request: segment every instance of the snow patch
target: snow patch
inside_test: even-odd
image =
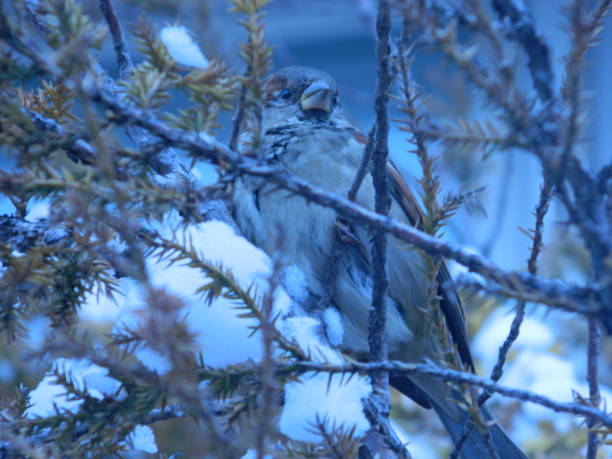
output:
[[[53,368],[65,374],[69,374],[74,386],[81,391],[87,390],[89,395],[100,400],[107,396],[111,396],[115,394],[120,386],[120,382],[109,376],[106,369],[94,364],[87,359],[65,359],[61,358],[54,361]],[[26,411],[26,417],[47,416],[55,414],[55,407],[61,410],[67,410],[71,412],[77,412],[82,402],[81,400],[70,400],[63,385],[58,385],[56,379],[51,372],[48,372],[43,379],[30,394],[30,401],[31,405]]]
[[[514,314],[499,309],[492,313],[487,319],[476,336],[473,341],[472,348],[474,355],[479,359],[486,369],[492,369],[497,360],[499,348],[503,343],[510,330],[511,324],[514,318]],[[539,350],[546,350],[552,347],[555,341],[554,336],[550,328],[539,320],[532,317],[525,317],[521,326],[520,333],[512,348],[514,351],[526,349]]]
[[[362,410],[362,399],[368,396],[372,389],[368,378],[354,375],[350,382],[346,376],[342,379],[339,375],[335,375],[328,387],[328,375],[307,373],[302,378],[301,382],[291,382],[285,385],[285,404],[280,420],[280,431],[295,440],[306,442],[317,442],[322,439],[313,428],[317,418],[327,420],[329,426],[337,426],[343,425],[346,429],[355,426],[355,437],[364,435],[370,426]]]
[[[160,33],[160,38],[172,58],[178,63],[190,67],[205,68],[210,64],[197,44],[193,40],[187,28],[183,26],[176,25],[174,26],[167,26],[162,29]]]
[[[250,449],[243,455],[241,459],[257,459],[257,451],[253,449]],[[264,455],[264,459],[272,459],[272,456],[270,455]]]
[[[338,346],[342,343],[344,331],[341,317],[337,309],[332,307],[329,307],[324,311],[323,316],[323,320],[325,324],[326,334],[329,341],[333,346]]]
[[[165,261],[159,261],[153,257],[147,260],[147,267],[153,286],[166,291],[181,300],[185,305],[179,314],[194,337],[196,348],[193,352],[202,352],[205,364],[217,368],[236,364],[249,360],[260,360],[262,355],[261,334],[252,335],[252,326],[258,325],[256,319],[241,318],[244,309],[237,309],[238,303],[222,296],[216,299],[208,307],[197,289],[210,281],[203,271],[179,263],[169,264]],[[172,238],[174,233],[179,241],[190,240],[199,256],[207,261],[230,271],[238,284],[244,289],[254,286],[252,293],[256,292],[260,298],[267,290],[272,268],[270,260],[266,254],[235,233],[233,229],[225,223],[217,221],[206,222],[173,232],[170,223],[179,221],[171,215],[157,229],[165,238]],[[144,293],[139,288],[133,288],[123,301],[126,306],[122,311],[116,327],[126,326],[135,330],[143,324],[148,313]],[[148,367],[162,373],[166,370],[163,359],[157,352],[139,350],[136,355]],[[273,307],[273,315],[286,315],[292,307],[292,300],[282,287],[276,291]]]
[[[341,364],[343,360],[340,354],[323,343],[320,338],[321,334],[319,321],[311,317],[302,316],[288,318],[277,323],[278,330],[286,337],[293,341],[304,351],[309,354],[313,361],[323,363]]]
[[[282,282],[285,289],[291,298],[298,303],[305,301],[308,296],[307,282],[304,274],[296,265],[291,265],[284,268],[282,272]]]
[[[130,435],[130,441],[134,450],[141,451],[151,454],[156,454],[158,451],[158,447],[155,440],[155,436],[153,430],[149,427],[145,425],[137,425],[133,431]]]
[[[171,370],[171,363],[168,358],[161,354],[157,351],[148,347],[142,348],[140,347],[135,350],[134,355],[143,363],[150,369],[156,371],[159,375],[163,375]]]
[[[30,208],[27,214],[27,219],[31,221],[39,219],[48,218],[50,211],[50,204],[48,199],[44,199],[40,200],[32,200],[28,203]]]

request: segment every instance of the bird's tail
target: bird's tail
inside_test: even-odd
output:
[[[442,381],[419,377],[409,378],[392,376],[390,380],[391,385],[423,407],[434,409],[451,437],[455,445],[460,441],[466,429],[466,425],[470,422],[470,414],[458,403],[452,400],[448,391],[450,389]],[[488,430],[489,440],[476,426],[472,427],[461,448],[460,458],[465,459],[489,459],[493,456],[490,452],[491,447],[496,451],[499,459],[527,459],[526,455],[514,444],[486,408],[482,406],[481,413],[485,421],[489,425]],[[455,392],[454,397],[459,401],[462,397]]]
[[[484,434],[478,427],[473,426],[463,444],[461,451],[460,457],[466,459],[487,459],[491,458],[490,447],[495,450],[499,459],[527,459],[527,457],[512,441],[497,422],[493,422],[494,418],[487,409],[483,407],[481,411],[485,421],[490,424],[488,428],[489,441]],[[450,400],[446,403],[453,403],[453,409],[450,410],[433,400],[429,399],[429,403],[434,409],[456,445],[464,434],[466,426],[470,421],[470,414]]]

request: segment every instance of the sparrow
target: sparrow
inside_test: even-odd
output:
[[[257,178],[243,178],[236,181],[233,196],[234,217],[243,234],[253,243],[271,255],[279,251],[278,242],[282,238],[283,257],[303,272],[310,292],[317,297],[329,299],[339,312],[344,329],[340,350],[354,358],[368,361],[368,321],[373,286],[371,249],[372,229],[357,223],[349,224],[345,235],[333,285],[326,285],[330,259],[338,233],[338,217],[333,209],[323,207]],[[264,84],[264,106],[261,123],[260,158],[285,167],[288,171],[322,189],[346,197],[359,167],[367,140],[343,113],[338,88],[333,78],[325,72],[305,67],[287,67],[269,77]],[[421,253],[389,234],[387,248],[388,289],[386,331],[390,359],[416,363],[433,362],[443,367],[442,354],[428,307],[429,293],[425,259]],[[469,417],[464,404],[458,402],[457,390],[440,380],[420,375],[405,377],[390,377],[390,384],[422,406],[435,410],[454,441],[460,436]],[[457,293],[449,286],[450,274],[442,262],[438,276],[440,304],[451,339],[465,368],[473,372],[474,366],[468,344],[463,310]],[[417,200],[397,168],[389,160],[386,169],[392,202],[389,216],[398,221],[418,227],[422,214]],[[488,412],[484,409],[492,443],[501,459],[513,459],[526,457],[512,442]],[[462,448],[463,458],[490,458],[483,433],[474,427]],[[356,204],[374,210],[374,189],[371,178],[367,175],[356,197]]]

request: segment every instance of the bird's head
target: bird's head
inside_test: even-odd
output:
[[[329,74],[312,68],[295,66],[283,68],[268,78],[264,87],[265,106],[264,115],[264,127],[268,128],[288,124],[333,124],[335,118],[340,116],[341,109],[338,90],[335,81]]]

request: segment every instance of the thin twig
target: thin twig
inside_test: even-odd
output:
[[[529,273],[535,275],[537,272],[537,259],[542,247],[543,231],[544,219],[549,208],[550,201],[552,197],[552,184],[546,179],[540,191],[540,197],[534,214],[536,219],[533,235],[532,244],[527,264]],[[521,326],[525,316],[526,301],[520,301],[519,303],[508,334],[499,350],[497,361],[491,373],[491,379],[496,382],[500,380],[503,374],[503,368],[506,362],[509,351],[519,335]],[[450,456],[451,459],[457,458],[463,446],[474,426],[472,423],[466,423],[464,429],[455,445],[454,449]],[[493,394],[489,391],[485,391],[478,397],[478,405],[483,406]]]
[[[382,371],[388,371],[397,376],[420,375],[425,375],[446,381],[461,383],[477,386],[492,392],[508,397],[544,406],[556,412],[568,413],[593,419],[600,422],[607,427],[612,427],[612,415],[599,409],[581,403],[563,402],[556,401],[546,396],[527,390],[507,387],[493,381],[489,378],[481,377],[471,373],[438,367],[432,364],[415,364],[396,361],[378,362],[350,362],[340,365],[323,364],[305,361],[301,362],[279,364],[276,371],[291,372],[296,370],[333,373],[333,374],[352,373],[368,373]]]
[[[542,244],[544,219],[547,213],[552,195],[552,186],[549,181],[545,180],[540,192],[540,197],[534,214],[536,218],[531,248],[528,260],[528,272],[533,275],[537,274],[537,258],[541,251]],[[499,354],[498,359],[491,374],[491,379],[498,382],[503,373],[503,365],[505,364],[509,350],[518,337],[525,312],[526,303],[522,300],[518,306],[516,314],[513,320],[509,334],[499,350]],[[489,397],[484,393],[479,401],[481,406]]]
[[[41,19],[37,10],[41,8],[40,1],[38,0],[25,0],[24,3],[28,15],[34,24],[38,29],[43,36],[47,36],[50,32],[48,25]]]
[[[124,105],[99,87],[86,89],[91,98],[112,110],[116,115],[115,121],[143,126],[164,141],[190,152],[193,156],[205,158],[211,162],[229,167],[238,172],[266,179],[286,189],[322,206],[334,209],[340,214],[351,220],[362,223],[376,229],[383,229],[401,240],[420,248],[429,254],[442,256],[453,259],[469,269],[510,289],[539,295],[582,314],[596,316],[601,313],[598,307],[585,307],[581,304],[599,293],[597,288],[571,285],[559,280],[549,280],[526,273],[505,271],[481,256],[465,250],[453,244],[431,236],[409,225],[403,224],[357,205],[343,198],[314,186],[307,182],[296,177],[283,168],[275,165],[262,165],[232,150],[211,136],[197,135],[168,127],[151,115],[137,108]]]
[[[567,170],[568,182],[572,185],[573,197],[568,188],[567,183],[558,181],[560,163],[557,152],[559,141],[563,131],[557,111],[552,109],[559,105],[558,98],[551,96],[549,102],[539,109],[533,109],[527,98],[519,93],[509,92],[491,73],[487,67],[480,65],[473,55],[460,47],[456,40],[456,25],[452,23],[444,27],[440,18],[426,10],[420,11],[424,16],[433,38],[447,55],[462,69],[472,82],[484,92],[491,103],[500,108],[505,112],[512,130],[525,138],[524,144],[527,150],[541,161],[544,172],[555,184],[556,190],[572,221],[578,227],[585,242],[591,253],[595,272],[601,270],[606,253],[612,251],[607,233],[608,225],[601,220],[602,212],[590,212],[590,209],[601,205],[601,197],[595,196],[592,191],[595,185],[593,177],[584,168],[577,158],[570,156],[570,164]],[[523,34],[540,42],[533,50],[528,47],[529,40],[522,40],[523,46],[527,46],[526,52],[535,58],[541,50],[542,58],[534,71],[534,81],[539,80],[545,87],[552,79],[543,78],[542,74],[548,73],[545,45],[536,34],[531,16],[526,9],[518,7],[514,0],[494,0],[500,5],[504,18],[508,12],[514,19],[527,22],[508,22],[511,37]],[[609,292],[610,300],[612,302],[612,292]],[[542,94],[548,90],[542,89]]]
[[[580,304],[575,302],[553,299],[543,294],[535,292],[531,293],[521,292],[519,288],[507,288],[493,282],[482,282],[481,280],[466,274],[460,274],[457,278],[446,283],[447,286],[457,289],[466,289],[481,292],[487,295],[514,299],[530,303],[541,304],[556,309],[567,312],[580,314],[589,317],[598,316],[605,321],[605,315],[601,307],[597,307],[597,313],[590,304]]]
[[[509,38],[517,40],[522,46],[528,58],[528,64],[534,87],[542,100],[549,101],[555,94],[553,87],[554,77],[550,60],[550,50],[542,37],[536,30],[532,15],[526,9],[521,1],[520,3],[515,0],[492,0],[492,5],[502,22],[506,27],[505,31]]]
[[[601,168],[597,175],[597,179],[598,189],[601,193],[607,193],[608,182],[612,181],[612,164],[607,164]]]
[[[95,161],[95,151],[93,147],[85,141],[74,136],[69,136],[63,126],[53,119],[22,107],[22,111],[30,118],[32,122],[38,129],[44,133],[52,133],[58,136],[67,138],[66,145],[67,151],[70,157],[77,161],[81,161],[87,164],[93,164]]]
[[[587,377],[589,388],[589,397],[591,405],[595,408],[598,408],[601,400],[601,397],[598,380],[598,361],[601,350],[601,334],[598,322],[590,318],[588,321]],[[589,419],[587,423],[589,429],[587,443],[587,459],[596,459],[598,447],[600,443],[599,435],[593,429],[596,424],[593,419]]]
[[[104,16],[109,28],[113,42],[120,76],[121,79],[128,79],[132,74],[134,67],[126,45],[124,33],[111,0],[100,0],[100,8]],[[141,151],[154,150],[158,140],[144,129],[133,126],[128,126],[126,130],[129,137]],[[154,162],[154,169],[163,176],[174,169],[174,153],[171,147],[157,151]],[[106,73],[97,63],[94,67],[97,73],[101,75],[108,89],[117,94],[123,93],[123,89],[119,87],[113,79],[109,77]]]
[[[122,28],[118,19],[113,5],[112,0],[100,0],[100,8],[109,27],[113,42],[119,69],[119,74],[121,79],[124,79],[130,76],[133,68],[133,64],[126,45],[125,38]]]
[[[167,382],[162,382],[157,373],[139,362],[129,361],[119,359],[110,352],[93,347],[92,345],[81,340],[75,340],[73,336],[58,331],[53,340],[45,344],[45,352],[65,355],[79,359],[88,359],[94,364],[107,369],[111,375],[115,376],[122,380],[127,380],[157,388],[161,391],[165,390],[177,396],[183,407],[189,407],[189,413],[202,420],[215,444],[224,446],[220,451],[220,456],[229,459],[236,457],[236,443],[232,434],[223,430],[210,407],[210,403],[206,400],[202,400],[191,391],[183,391],[175,381]],[[153,410],[144,421],[151,422],[162,420],[165,415],[170,416],[172,412],[178,415],[181,408],[175,405],[166,412]]]
[[[509,288],[531,292],[535,291],[567,306],[569,302],[579,304],[598,294],[598,290],[587,287],[573,287],[562,282],[542,279],[523,273],[506,272],[480,256],[465,251],[451,244],[432,237],[411,226],[398,223],[354,204],[347,200],[312,186],[308,183],[293,176],[284,169],[267,165],[260,165],[230,149],[210,136],[203,137],[169,128],[150,114],[136,108],[128,106],[118,101],[106,90],[92,86],[82,89],[89,97],[113,110],[118,116],[117,120],[129,124],[136,124],[149,130],[162,140],[179,148],[183,148],[196,157],[202,156],[215,163],[234,168],[237,172],[265,178],[318,204],[335,209],[342,215],[378,229],[383,228],[399,239],[414,245],[433,255],[439,255],[453,259],[472,270]],[[42,68],[54,76],[60,76],[62,72],[47,59],[30,52],[29,56]],[[8,31],[9,36],[21,49],[25,48],[18,37]],[[581,312],[590,315],[598,315],[602,313],[597,307]]]
[[[569,13],[572,36],[572,46],[566,67],[566,81],[563,92],[565,101],[569,107],[569,113],[567,117],[563,149],[561,155],[561,164],[557,180],[562,182],[569,167],[569,161],[573,154],[580,130],[578,119],[580,108],[580,87],[585,53],[594,42],[597,35],[602,27],[604,19],[608,14],[612,5],[612,0],[601,0],[596,7],[592,15],[587,16],[584,10],[586,6],[584,0],[575,0]],[[600,404],[600,394],[598,382],[598,359],[600,352],[600,330],[596,321],[588,319],[587,375],[590,402],[595,408]],[[589,430],[587,438],[587,459],[596,459],[599,442],[598,434],[593,430],[595,423],[590,419],[587,423]],[[602,269],[595,265],[595,278],[602,278]],[[578,201],[586,190],[578,190],[574,186]]]
[[[368,171],[374,147],[374,139],[376,131],[376,122],[375,122],[368,133],[367,140],[361,162],[353,182],[349,190],[347,198],[354,202],[360,187]]]
[[[609,238],[610,228],[605,193],[598,193],[596,179],[575,156],[569,155],[565,181],[559,182],[560,154],[560,144],[564,131],[558,109],[560,103],[551,86],[551,98],[542,106],[535,108],[524,95],[507,91],[486,67],[482,66],[469,50],[462,49],[457,42],[456,24],[440,17],[428,8],[423,7],[419,12],[421,16],[411,18],[426,26],[429,33],[447,55],[462,69],[472,82],[484,92],[491,103],[504,111],[512,131],[523,137],[526,150],[541,161],[544,175],[555,185],[556,192],[568,213],[570,222],[577,226],[583,240],[591,255],[591,262],[597,283],[606,269],[605,261],[612,252],[612,243]],[[500,15],[505,21],[510,37],[517,37],[534,63],[532,70],[534,82],[542,83],[541,93],[544,100],[547,96],[546,85],[552,84],[552,79],[545,76],[549,74],[548,52],[545,44],[537,34],[529,12],[517,0],[494,0]],[[612,333],[612,320],[608,319],[612,302],[612,286],[601,288],[596,301],[602,310],[601,317],[610,333]],[[609,10],[610,0],[602,0],[593,17],[605,17]],[[534,39],[534,49],[529,48],[530,39]],[[536,58],[540,54],[543,59]]]
[[[414,152],[418,158],[422,171],[422,177],[419,181],[422,189],[423,202],[425,211],[421,224],[424,230],[433,236],[437,235],[439,228],[443,225],[444,214],[438,202],[439,185],[435,170],[435,160],[430,155],[425,144],[426,138],[419,130],[421,117],[418,112],[416,103],[419,95],[411,79],[408,55],[409,50],[405,49],[409,39],[409,22],[404,15],[402,34],[402,39],[399,45],[398,72],[401,77],[400,87],[403,98],[401,110],[408,116],[402,123],[406,126],[402,128],[412,133],[411,143],[415,146]],[[439,258],[426,257],[426,270],[429,286],[428,290],[429,306],[433,333],[447,357],[449,367],[457,369],[463,369],[462,364],[455,350],[444,314],[440,306],[439,289],[452,288],[452,286],[440,286],[438,281],[441,264]],[[470,410],[470,420],[482,427],[482,433],[489,456],[493,459],[497,459],[498,455],[491,438],[488,428],[481,415],[477,410]],[[469,386],[470,395],[469,400],[474,401],[476,397],[475,390]]]
[[[280,272],[282,265],[278,257],[273,260],[272,271],[268,279],[268,286],[261,305],[261,319],[259,329],[261,330],[263,346],[263,355],[260,367],[261,373],[261,409],[257,428],[256,443],[256,453],[258,459],[264,459],[266,456],[266,440],[271,430],[272,416],[272,400],[276,385],[274,377],[274,361],[273,348],[276,331],[274,324],[274,319],[273,308],[276,295],[279,285]],[[282,247],[282,239],[277,242],[278,247]]]
[[[592,255],[594,271],[601,271],[606,254],[612,251],[608,236],[608,224],[602,220],[602,212],[591,210],[602,205],[602,198],[592,193],[595,186],[594,178],[584,168],[577,158],[570,156],[567,170],[568,182],[572,185],[573,197],[567,188],[567,183],[559,181],[560,159],[556,153],[563,131],[557,111],[553,109],[559,105],[558,99],[552,90],[552,75],[546,46],[537,33],[530,14],[523,6],[514,0],[494,0],[494,5],[507,28],[509,37],[518,39],[530,58],[530,67],[535,85],[546,104],[540,109],[533,109],[524,96],[507,91],[493,75],[468,53],[458,47],[456,41],[456,29],[452,24],[445,28],[440,18],[426,10],[420,11],[425,15],[432,36],[440,45],[445,53],[462,69],[475,85],[482,89],[493,104],[504,110],[514,131],[524,136],[527,150],[541,160],[545,175],[551,178],[572,222],[577,225],[586,244]],[[612,292],[609,292],[610,301],[603,301],[604,304],[612,302]],[[607,5],[596,11],[608,11]],[[603,2],[608,4],[609,0]]]
[[[561,164],[558,181],[562,181],[568,166],[568,159],[573,152],[579,131],[578,122],[578,117],[580,105],[580,88],[582,72],[582,62],[587,46],[584,42],[586,38],[582,22],[583,18],[583,11],[585,4],[584,0],[575,0],[571,8],[570,18],[572,34],[573,34],[572,47],[566,66],[566,81],[563,93],[565,101],[569,106],[569,114],[567,118],[566,125],[564,143],[561,159]]]
[[[230,138],[228,145],[231,150],[238,151],[238,142],[245,114],[246,98],[247,89],[245,85],[241,85],[240,92],[238,98],[236,109],[235,113],[232,119],[232,127],[231,131]]]
[[[390,53],[389,37],[391,27],[389,0],[379,0],[376,24],[376,36],[377,80],[374,105],[376,117],[376,128],[373,136],[372,165],[371,173],[375,192],[375,211],[384,217],[388,214],[391,203],[387,182],[388,138],[389,124],[387,106],[391,81],[389,57]],[[370,359],[377,362],[385,362],[388,357],[388,346],[386,332],[386,311],[388,284],[386,261],[387,235],[383,229],[377,229],[372,239],[373,278],[372,301],[368,319],[369,329],[368,336]],[[372,380],[372,393],[370,400],[376,403],[385,423],[389,412],[389,375],[385,372],[378,372],[370,375]],[[379,425],[372,425],[374,430],[383,435]],[[361,163],[365,162],[368,148]],[[389,447],[393,447],[392,443],[387,441]]]
[[[377,52],[378,74],[375,101],[376,123],[376,132],[374,138],[374,149],[372,155],[372,175],[375,192],[375,211],[381,215],[388,215],[391,203],[387,183],[388,133],[389,129],[387,108],[388,98],[388,92],[391,81],[388,58],[390,53],[389,43],[390,23],[389,5],[387,0],[379,0],[377,20]],[[369,318],[369,329],[370,358],[375,361],[384,361],[387,357],[387,347],[385,331],[386,311],[386,301],[388,285],[386,266],[386,232],[378,228],[372,239],[373,275],[374,286],[373,290],[372,307]]]
[[[141,424],[149,424],[153,423],[167,420],[171,419],[182,418],[186,416],[187,414],[183,408],[176,404],[165,406],[162,408],[157,408],[150,411],[148,418]]]

